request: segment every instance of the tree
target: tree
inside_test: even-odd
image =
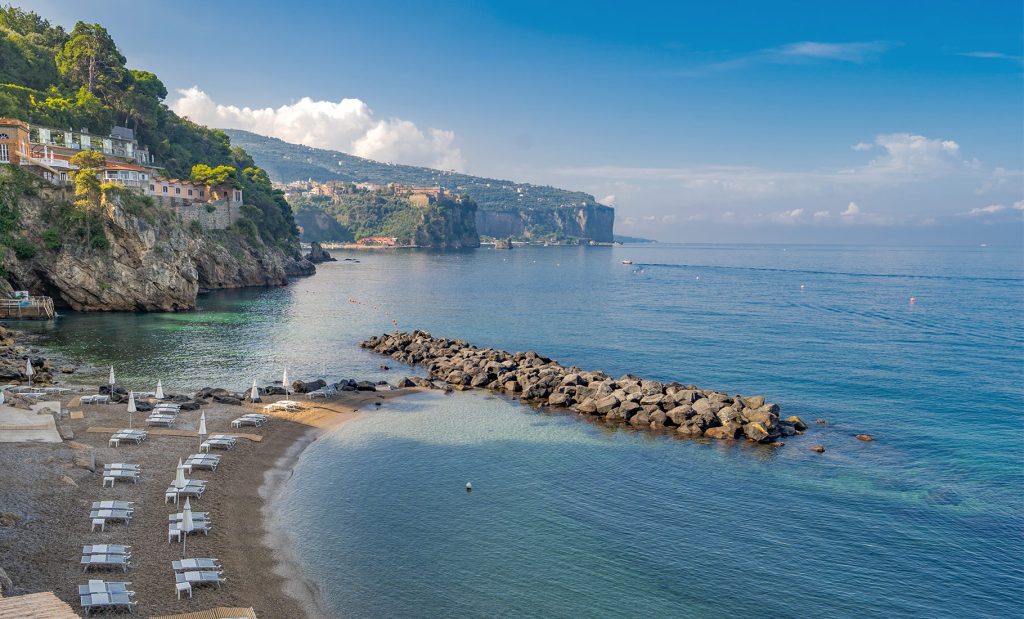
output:
[[[99,171],[106,161],[102,154],[91,150],[85,150],[76,154],[70,159],[71,163],[79,168],[74,174],[75,193],[76,197],[75,204],[86,211],[92,211],[98,209],[101,202],[101,185],[99,177]]]
[[[126,59],[119,51],[106,29],[98,24],[88,24],[84,22],[78,22],[72,31],[70,37],[56,57],[57,67],[63,77],[74,85],[85,86],[90,94],[96,94],[102,97],[116,90],[121,90],[131,82],[132,75],[125,67]]]
[[[238,180],[236,168],[230,166],[222,165],[212,168],[208,165],[204,164],[197,164],[192,167],[191,176],[191,180],[198,183],[210,185],[219,185],[228,184],[236,188],[240,188],[240,184]]]

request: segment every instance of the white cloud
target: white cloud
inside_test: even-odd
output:
[[[337,102],[317,100],[305,97],[294,103],[278,107],[254,108],[218,104],[197,86],[177,91],[180,97],[169,106],[173,111],[196,122],[217,128],[238,128],[308,146],[341,150],[365,158],[446,169],[464,170],[464,162],[453,132],[431,128],[423,131],[410,121],[399,119],[377,119],[368,105],[359,99],[347,98]]]
[[[885,150],[885,154],[869,162],[864,171],[875,175],[929,176],[963,167],[972,167],[976,162],[967,162],[961,157],[959,144],[952,140],[932,139],[924,136],[907,133],[879,134],[874,142]]]
[[[805,41],[782,46],[773,51],[784,57],[796,57],[826,59],[857,63],[861,63],[875,58],[890,47],[888,43],[879,41],[840,43]]]
[[[1013,55],[1000,52],[980,51],[973,51],[959,54],[961,56],[982,59],[988,59],[1007,60],[1019,63],[1024,63],[1024,56]]]
[[[868,143],[864,142],[859,142],[851,146],[851,149],[855,151],[867,151],[873,149],[873,144]]]
[[[861,213],[860,207],[856,203],[851,201],[846,208],[840,215],[842,217],[853,218]]]
[[[1024,200],[1019,200],[1021,201],[1017,201],[1013,204],[1012,208],[1016,210],[1024,210]]]
[[[831,217],[831,213],[827,210],[823,210],[814,212],[813,217],[816,222],[828,221]]]
[[[994,204],[989,206],[973,208],[968,211],[966,215],[973,216],[979,216],[995,214],[1002,212],[1006,210],[1006,206],[999,204]]]

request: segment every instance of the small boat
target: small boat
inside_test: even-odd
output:
[[[627,265],[632,265],[633,263],[633,261],[629,259],[624,259],[623,261],[622,259],[622,264]]]

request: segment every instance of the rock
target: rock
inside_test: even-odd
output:
[[[522,391],[522,387],[519,382],[514,380],[509,380],[511,381],[507,381],[503,384],[503,388],[506,392],[513,393],[517,393]]]
[[[599,399],[595,402],[596,412],[599,414],[606,414],[616,407],[618,407],[621,402],[615,395],[608,395]]]
[[[681,426],[689,419],[694,416],[695,412],[689,404],[677,406],[666,413],[668,417],[672,420],[675,425]]]
[[[785,421],[792,425],[798,432],[803,432],[807,430],[808,426],[802,421],[800,417],[796,416],[789,416]]]
[[[658,429],[668,426],[673,426],[677,425],[667,417],[667,413],[659,409],[659,410],[648,413],[651,423],[651,428]]]
[[[14,589],[12,581],[2,567],[0,567],[0,594],[10,595]]]
[[[358,381],[355,386],[355,390],[360,391],[376,391],[376,386],[373,382],[365,381]]]
[[[726,440],[731,440],[736,438],[742,431],[742,426],[732,423],[717,427],[708,428],[704,433],[704,436],[715,439]]]
[[[693,437],[699,437],[704,434],[704,430],[699,423],[692,421],[686,421],[678,426],[676,433],[682,436]]]
[[[481,388],[485,386],[494,380],[494,376],[486,373],[480,373],[473,377],[470,382],[470,386],[477,388]]]
[[[810,450],[817,453],[824,453],[825,451],[825,447],[819,444],[817,444],[810,447]]]
[[[636,427],[649,427],[651,422],[649,415],[646,412],[640,411],[632,415],[626,414],[626,418],[630,424]]]
[[[192,400],[188,400],[180,403],[180,409],[184,411],[192,411],[200,409],[200,403]]]
[[[752,422],[743,426],[744,435],[750,440],[758,442],[767,441],[770,436],[770,432],[766,429],[762,423]]]
[[[827,425],[829,422],[825,419],[816,419],[815,422],[816,424],[823,425]]]
[[[233,405],[240,406],[242,403],[242,399],[228,395],[217,395],[212,397],[215,402],[229,405]]]
[[[742,398],[744,405],[749,408],[756,409],[760,408],[765,404],[765,400],[764,396],[748,396]]]
[[[322,247],[319,242],[312,242],[310,252],[305,255],[305,259],[311,263],[316,264],[327,262],[337,261],[337,259],[332,256],[325,250]]]
[[[15,526],[22,520],[21,516],[13,512],[0,512],[0,527],[11,527]]]
[[[404,377],[397,382],[396,385],[399,388],[411,388],[416,387],[416,383],[412,379],[408,377]]]
[[[60,373],[67,374],[72,374],[76,372],[77,368],[73,366],[65,366],[60,369]]]
[[[292,384],[292,392],[303,394],[318,390],[326,386],[326,381],[322,379],[318,379],[310,382],[298,381],[294,381]]]
[[[645,425],[649,424],[649,417],[646,412],[641,411],[641,406],[634,402],[628,401],[620,403],[619,410],[625,417],[628,421],[634,416],[638,416],[642,415],[648,420],[642,423]]]
[[[866,434],[858,434],[854,436],[857,440],[865,442],[869,442],[874,441],[874,437],[872,435]]]
[[[576,405],[575,409],[579,412],[587,414],[596,414],[597,411],[596,402],[593,398],[587,398],[582,402]]]
[[[548,399],[548,404],[554,406],[565,406],[569,400],[570,396],[564,393],[557,393],[557,392],[550,395]]]

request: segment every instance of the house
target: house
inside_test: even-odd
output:
[[[365,237],[357,240],[356,242],[358,245],[374,247],[393,247],[397,245],[398,238],[394,237]]]

